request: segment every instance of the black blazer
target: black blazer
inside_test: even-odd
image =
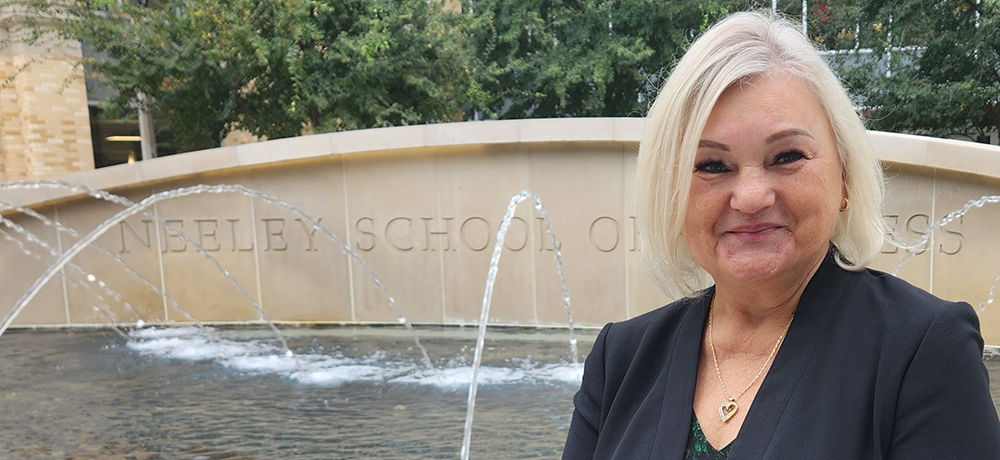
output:
[[[982,361],[983,343],[976,314],[968,304],[945,302],[893,276],[871,270],[847,272],[827,258],[805,289],[787,336],[758,392],[732,447],[729,460],[866,459],[1000,460],[1000,423],[989,389],[989,378]],[[575,409],[565,448],[563,459],[635,459],[682,460],[692,421],[694,393],[701,340],[713,289],[698,297],[681,300],[631,320],[605,326],[586,361],[582,386],[574,399]]]

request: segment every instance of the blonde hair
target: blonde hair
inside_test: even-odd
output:
[[[694,261],[681,234],[687,208],[695,155],[704,126],[718,98],[728,87],[753,77],[785,72],[800,79],[811,89],[825,109],[834,133],[850,205],[839,217],[830,240],[836,248],[836,262],[845,269],[855,271],[865,268],[881,251],[888,229],[882,215],[884,180],[880,163],[872,152],[865,129],[840,81],[794,24],[773,14],[762,12],[742,12],[731,15],[710,28],[694,42],[668,78],[647,115],[639,149],[637,172],[637,203],[639,230],[643,257],[655,280],[664,292],[674,298],[692,296],[711,282],[707,273]]]

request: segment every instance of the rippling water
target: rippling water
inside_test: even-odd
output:
[[[219,338],[214,345],[195,329],[142,329],[128,341],[109,332],[79,331],[42,332],[9,331],[0,340],[0,459],[277,459],[451,459],[459,456],[475,330],[426,328],[419,331],[441,373],[437,376],[423,369],[409,336],[398,328],[350,328],[285,330],[295,356],[284,357],[265,331],[245,330],[214,331]],[[559,458],[572,410],[572,399],[583,369],[570,363],[565,331],[492,330],[488,335],[472,445],[474,459]],[[994,401],[1000,405],[1000,361],[985,361],[994,381]],[[589,351],[595,332],[581,334],[581,349]]]
[[[396,328],[345,328],[284,331],[296,356],[286,359],[262,331],[219,331],[218,348],[190,329],[155,330],[147,328],[128,341],[108,332],[8,332],[0,340],[0,458],[213,459],[352,459],[457,458],[460,448],[475,330],[469,329],[421,329],[421,337],[440,370],[441,379],[423,369],[409,336]],[[579,384],[582,367],[570,365],[566,332],[490,331],[477,405],[472,451],[475,458],[558,458],[572,411],[572,396]]]

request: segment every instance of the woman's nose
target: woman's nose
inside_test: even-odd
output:
[[[741,170],[736,178],[735,184],[730,201],[730,206],[737,211],[748,214],[754,214],[773,205],[775,201],[775,193],[773,185],[765,172],[754,168]]]

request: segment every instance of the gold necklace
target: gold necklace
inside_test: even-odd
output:
[[[765,363],[746,387],[734,397],[730,395],[722,378],[715,351],[712,332],[714,299],[710,307],[708,322],[708,336],[715,370],[727,400],[719,406],[719,414],[722,422],[728,422],[737,412],[739,408],[736,400],[752,387],[774,356],[790,326],[794,318],[794,314],[785,327],[771,351]]]

